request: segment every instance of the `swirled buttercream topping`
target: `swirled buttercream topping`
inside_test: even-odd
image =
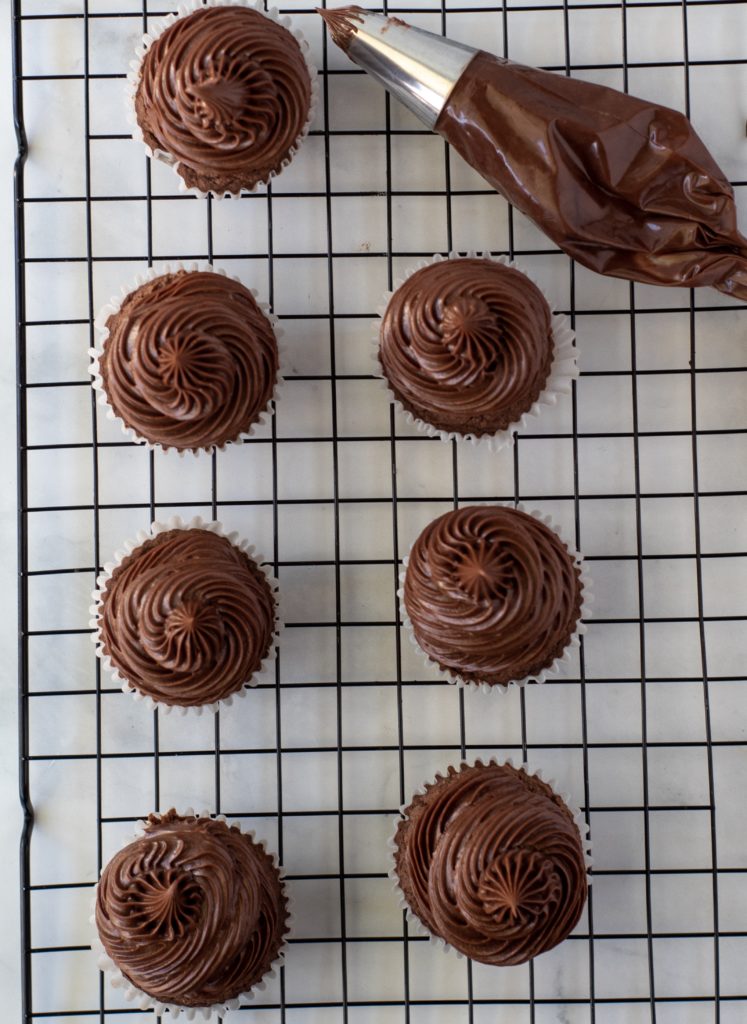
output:
[[[161,533],[141,544],[115,568],[104,593],[99,621],[104,654],[109,656],[115,669],[139,692],[165,704],[181,706],[212,704],[229,696],[249,681],[271,649],[275,626],[275,601],[266,577],[253,559],[221,536],[204,529],[174,530]]]
[[[582,591],[579,568],[556,533],[533,516],[510,507],[471,506],[449,512],[430,523],[416,540],[409,557],[404,586],[404,603],[416,640],[425,653],[442,668],[466,680],[499,685],[537,673],[550,666],[570,641],[580,614]]]
[[[430,931],[473,960],[495,965],[520,964],[560,943],[572,930],[580,918],[586,899],[587,887],[585,858],[578,829],[568,808],[545,782],[509,765],[478,764],[457,770],[451,767],[445,777],[440,776],[404,810],[396,835],[396,872],[407,903]]]
[[[278,348],[272,326],[248,289],[220,273],[179,271],[150,280],[131,293],[107,322],[108,334],[100,360],[100,371],[108,403],[125,424],[150,442],[184,450],[220,446],[237,437],[256,423],[271,401],[278,373]]]
[[[542,292],[521,272],[483,257],[443,260],[420,269],[406,280],[393,295],[384,314],[380,330],[380,361],[389,385],[406,410],[439,429],[481,435],[504,430],[530,409],[541,393],[549,374],[554,351],[551,312]]]
[[[251,188],[278,171],[290,157],[309,116],[312,83],[298,40],[286,28],[255,10],[240,6],[206,7],[176,20],[150,45],[142,61],[135,103],[137,119],[149,148],[163,151],[178,162],[177,170],[189,186],[234,192]]]
[[[157,1000],[186,1007],[210,1006],[249,991],[262,978],[278,955],[286,932],[287,908],[277,868],[265,850],[237,829],[215,819],[178,816],[173,810],[161,816],[150,815],[144,834],[111,858],[103,872],[97,890],[95,915],[99,936],[108,955],[131,983]]]

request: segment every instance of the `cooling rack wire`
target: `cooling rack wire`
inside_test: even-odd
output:
[[[738,1024],[747,1020],[747,691],[741,678],[745,661],[745,310],[712,291],[659,290],[596,277],[571,262],[328,43],[314,9],[299,2],[281,6],[306,35],[321,73],[322,97],[308,143],[272,187],[231,203],[180,196],[172,172],[147,162],[124,120],[122,93],[131,53],[150,18],[169,12],[162,0],[13,0],[15,99],[20,152],[16,173],[21,790],[27,813],[21,864],[24,1022],[152,1022],[102,981],[91,959],[88,919],[92,888],[103,863],[151,808],[193,805],[249,822],[281,855],[295,901],[296,928],[285,968],[256,1001],[224,1018],[231,1024],[550,1024]],[[570,940],[531,965],[497,971],[445,955],[408,929],[387,881],[386,844],[394,812],[420,783],[450,763],[492,755],[526,759],[555,777],[585,811],[595,846],[594,882],[585,917]],[[574,392],[499,455],[424,438],[392,412],[370,374],[370,323],[381,296],[418,258],[456,249],[506,253],[531,271],[573,320],[583,371]],[[181,460],[130,445],[97,410],[86,372],[94,312],[138,272],[170,260],[208,260],[255,286],[280,317],[289,353],[288,382],[275,420],[250,441],[212,457]],[[268,553],[281,587],[286,628],[274,680],[220,715],[188,720],[146,712],[101,674],[89,639],[88,606],[97,570],[128,536],[171,514],[217,518]],[[400,560],[426,521],[459,503],[520,500],[551,515],[588,558],[597,602],[583,643],[562,680],[500,696],[460,692],[432,677],[402,636],[395,593]],[[513,58],[632,91],[686,110],[734,184],[746,223],[747,8],[743,2],[425,3],[388,8],[417,25]]]

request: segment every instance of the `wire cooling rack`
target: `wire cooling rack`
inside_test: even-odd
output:
[[[19,438],[21,791],[26,813],[21,872],[25,1022],[154,1021],[102,981],[89,950],[89,907],[97,872],[140,817],[157,808],[196,806],[249,822],[285,862],[295,906],[295,930],[285,969],[253,1003],[224,1018],[232,1024],[437,1024],[641,1024],[735,1024],[747,1020],[747,690],[740,678],[745,662],[745,310],[711,291],[660,290],[599,278],[575,266],[328,43],[310,6],[284,5],[310,41],[323,86],[318,114],[306,147],[270,189],[232,203],[182,197],[170,170],[147,162],[123,117],[123,81],[135,43],[164,0],[13,0],[16,110],[21,154],[16,171]],[[408,928],[389,886],[386,847],[394,813],[418,785],[451,763],[486,755],[509,756],[543,768],[585,810],[595,845],[594,881],[586,915],[570,940],[528,966],[497,971],[443,954]],[[515,254],[575,322],[583,372],[573,393],[498,456],[421,437],[396,415],[370,375],[370,322],[382,295],[419,257],[456,248]],[[288,382],[273,424],[250,441],[211,458],[181,459],[130,445],[96,407],[86,371],[95,311],[146,265],[206,257],[241,277],[272,302],[286,333]],[[87,612],[97,569],[136,531],[175,513],[219,518],[265,551],[279,577],[286,623],[275,679],[220,715],[185,719],[151,713],[115,688],[94,659]],[[588,558],[597,601],[587,635],[562,680],[507,695],[465,693],[436,680],[402,636],[395,594],[400,561],[424,523],[457,503],[517,499],[550,514]],[[742,2],[428,4],[391,7],[413,23],[527,62],[649,95],[688,111],[735,185],[747,224],[744,123],[747,88],[747,8]]]

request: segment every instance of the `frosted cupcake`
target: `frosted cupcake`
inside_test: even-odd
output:
[[[569,391],[572,379],[577,375],[576,352],[567,318],[553,312],[542,290],[524,273],[500,258],[452,255],[447,259],[438,255],[411,273],[388,297],[378,325],[378,364],[392,397],[421,430],[446,440],[454,437],[488,441],[495,448],[511,441],[511,432],[523,426],[525,416],[538,414],[541,404],[554,404],[558,394]]]
[[[221,534],[219,524],[193,525],[168,529],[168,524],[153,524],[151,532],[100,577],[93,622],[98,653],[124,683],[124,688],[167,708],[216,708],[249,685],[275,651],[277,620],[277,609],[271,581],[246,547]]]
[[[146,36],[131,82],[134,119],[148,149],[172,165],[187,188],[218,195],[250,190],[274,176],[288,163],[308,128],[313,99],[313,70],[307,60],[305,46],[278,18],[242,2],[203,5],[194,3],[183,5],[178,16],[170,16],[152,36]]]
[[[574,640],[580,625],[583,591],[579,561],[550,526],[522,510],[500,506],[468,506],[445,514],[430,523],[417,538],[409,554],[402,592],[406,621],[416,642],[427,658],[457,681],[499,687],[536,677],[552,667]]]
[[[288,929],[288,904],[275,860],[252,836],[220,819],[177,814],[174,809],[162,815],[150,814],[142,834],[113,856],[103,871],[96,891],[95,920],[99,938],[108,959],[104,967],[120,973],[122,980],[159,1012],[161,1007],[223,1011],[258,986],[280,956]]]
[[[135,440],[184,452],[216,449],[245,435],[269,413],[279,377],[279,353],[274,324],[251,291],[239,282],[209,267],[204,270],[180,269],[162,274],[150,273],[145,281],[104,310],[96,321],[106,335],[100,347],[93,352],[92,374],[106,404]]]
[[[567,937],[581,918],[587,896],[588,843],[581,838],[580,821],[546,781],[511,764],[477,763],[450,768],[423,789],[403,811],[394,836],[394,876],[407,906],[430,935],[475,961],[496,966],[519,965],[550,949]]]

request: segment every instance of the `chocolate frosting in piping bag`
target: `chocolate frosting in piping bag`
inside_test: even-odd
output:
[[[600,273],[650,284],[688,287],[709,285],[747,302],[747,240],[737,229],[734,193],[727,179],[683,113],[603,86],[532,68],[477,50],[452,86],[434,126],[465,160],[560,247],[581,264]],[[335,41],[361,64],[362,28],[371,20],[370,36],[386,33],[367,13],[356,7],[336,10],[332,19],[323,11]],[[397,81],[398,68],[378,63],[368,69],[388,87]],[[421,38],[430,35],[410,26],[408,32]]]

